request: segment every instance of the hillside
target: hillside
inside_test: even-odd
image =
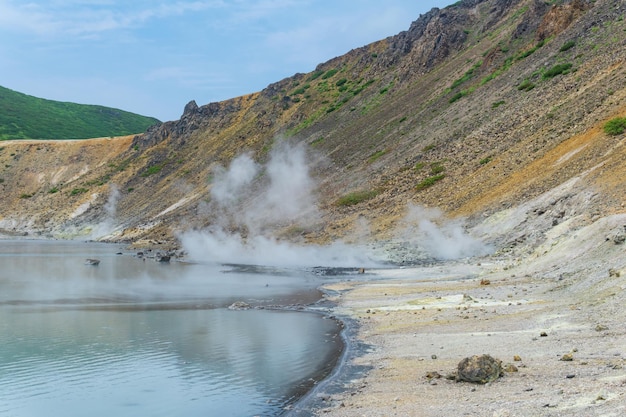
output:
[[[202,106],[190,101],[179,120],[154,126],[144,134],[100,144],[3,143],[0,151],[2,199],[0,227],[9,232],[68,237],[93,236],[93,229],[102,222],[112,223],[111,233],[97,237],[130,243],[146,240],[176,243],[179,233],[194,229],[222,227],[244,238],[251,233],[268,234],[292,241],[325,243],[338,239],[365,241],[396,238],[411,205],[438,208],[449,218],[465,218],[469,228],[489,217],[576,180],[576,193],[587,192],[584,210],[590,217],[624,211],[624,135],[608,136],[602,128],[609,119],[625,115],[626,6],[618,1],[465,0],[420,16],[407,31],[354,50],[319,65],[313,72],[289,77],[252,94]],[[241,195],[221,202],[214,191],[217,179],[227,177],[226,170],[239,155],[247,155],[257,171]],[[287,161],[283,177],[306,183],[271,184],[271,159]],[[265,201],[271,187],[290,189],[292,194],[279,197],[287,213]],[[558,222],[578,212],[579,208],[565,209]],[[295,159],[275,153],[282,145]],[[261,210],[282,215],[261,219]],[[504,246],[510,237],[490,236]],[[115,214],[105,208],[113,195]]]
[[[48,100],[23,94],[0,86],[0,140],[17,139],[78,139],[119,136],[143,132],[150,126],[160,123],[157,119],[139,115],[117,109],[94,105],[86,105]]]

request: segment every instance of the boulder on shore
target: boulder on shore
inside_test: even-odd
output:
[[[481,355],[476,355],[464,359],[457,365],[457,381],[460,381],[484,384],[491,382],[499,378],[502,373],[502,362],[486,354]]]

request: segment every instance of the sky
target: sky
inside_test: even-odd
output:
[[[194,99],[199,106],[259,91],[268,85],[298,73],[309,73],[319,64],[349,51],[408,29],[413,21],[434,7],[442,8],[456,1],[452,0],[117,0],[0,0],[0,86],[45,99],[108,106],[168,121],[180,118],[186,103]]]

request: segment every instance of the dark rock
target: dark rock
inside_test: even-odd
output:
[[[439,379],[443,376],[436,371],[431,371],[426,374],[426,378],[430,380],[433,379]]]
[[[184,108],[183,114],[182,117],[189,116],[190,116],[197,112],[199,107],[195,101],[196,100],[191,100]]]
[[[165,254],[159,253],[155,256],[155,259],[157,262],[166,263],[170,262],[171,257],[169,254]]]
[[[492,356],[485,354],[483,355],[476,355],[464,359],[457,365],[457,381],[461,381],[474,383],[485,384],[493,381],[499,378],[502,373],[502,368],[501,361],[492,357]]]

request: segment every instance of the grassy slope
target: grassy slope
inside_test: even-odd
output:
[[[143,116],[120,110],[96,105],[86,105],[42,99],[16,92],[0,86],[0,140],[15,139],[75,139],[126,135],[143,132],[150,126],[159,122],[157,119]]]

